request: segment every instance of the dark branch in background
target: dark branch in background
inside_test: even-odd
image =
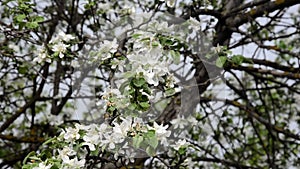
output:
[[[270,128],[278,133],[281,133],[288,137],[292,138],[296,140],[300,140],[300,135],[294,134],[293,133],[289,131],[274,125],[268,122],[266,119],[262,118],[259,112],[255,112],[255,110],[253,107],[245,106],[238,102],[233,100],[225,99],[212,98],[202,97],[201,100],[201,102],[207,102],[216,101],[225,103],[225,104],[233,106],[238,108],[241,110],[243,110],[248,113],[249,116],[252,117],[258,121],[263,124],[268,128]]]
[[[251,12],[244,13],[240,13],[232,17],[228,17],[226,20],[226,25],[233,28],[238,27],[258,17],[265,15],[266,13],[270,13],[275,11],[281,9],[293,6],[297,4],[300,4],[299,0],[285,0],[281,1],[273,1],[266,3],[261,4],[263,5],[256,6],[249,11]]]
[[[0,128],[0,132],[2,132],[10,126],[21,114],[25,113],[27,109],[39,99],[41,93],[42,93],[46,80],[46,79],[48,75],[49,67],[49,63],[46,63],[43,68],[43,71],[41,79],[42,79],[38,89],[35,96],[27,103],[21,108],[18,110],[17,110],[15,114],[8,119],[2,124]]]
[[[234,167],[238,169],[257,169],[259,168],[244,165],[237,162],[233,162],[222,159],[216,158],[201,157],[197,157],[192,159],[193,161],[202,162],[206,162],[217,163],[230,167]]]

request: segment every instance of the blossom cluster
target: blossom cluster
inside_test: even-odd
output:
[[[38,52],[38,56],[32,61],[40,63],[45,61],[46,62],[51,63],[53,59],[54,58],[59,57],[60,59],[64,58],[68,51],[67,51],[70,46],[70,42],[76,38],[73,35],[69,34],[65,34],[64,32],[60,31],[57,36],[50,40],[48,45],[50,48],[52,54],[49,54],[46,47],[44,45]]]
[[[180,34],[175,36],[168,34],[167,30],[176,32],[176,27],[165,22],[151,21],[149,24],[140,26],[138,30],[134,29],[128,32],[130,35],[126,44],[127,51],[119,51],[118,39],[109,40],[105,40],[100,43],[100,47],[97,51],[93,51],[90,59],[94,62],[109,63],[110,69],[114,70],[112,81],[112,85],[108,87],[103,94],[98,106],[104,107],[107,114],[103,123],[86,125],[77,124],[73,127],[68,127],[63,130],[60,135],[54,140],[59,146],[54,152],[52,157],[46,161],[39,159],[40,163],[32,163],[38,167],[47,167],[51,164],[59,165],[58,168],[82,168],[87,162],[85,158],[88,152],[94,154],[98,154],[106,152],[113,152],[113,158],[116,160],[121,157],[125,159],[127,163],[132,162],[134,158],[144,153],[145,156],[153,156],[157,155],[159,146],[169,150],[180,151],[185,150],[188,144],[186,140],[183,138],[186,133],[172,133],[170,129],[183,129],[196,123],[195,118],[185,118],[181,116],[171,121],[172,126],[157,123],[155,119],[147,120],[140,117],[149,111],[153,105],[157,103],[161,96],[154,94],[158,91],[163,93],[168,97],[180,91],[176,86],[176,80],[170,70],[170,65],[180,62],[180,50],[185,47],[180,41],[187,37],[180,37]],[[45,61],[50,62],[54,55],[62,59],[65,56],[70,45],[68,43],[75,37],[60,32],[58,36],[51,40],[49,46],[54,54],[50,57],[45,49],[41,51],[40,55],[36,61],[41,62]],[[178,142],[169,138],[173,136],[182,137]],[[191,28],[197,24],[196,21],[188,21],[192,24]],[[49,162],[49,160],[56,161],[56,163]]]
[[[56,161],[55,167],[67,169],[83,168],[86,162],[85,157],[87,154],[77,149],[84,147],[88,148],[93,153],[97,154],[103,152],[104,150],[113,152],[115,161],[121,156],[127,160],[127,163],[132,162],[135,157],[141,154],[136,154],[135,148],[143,147],[144,146],[148,149],[146,153],[152,153],[151,150],[156,148],[159,141],[167,147],[167,138],[170,136],[171,132],[167,130],[168,126],[158,125],[155,121],[153,125],[145,124],[141,118],[134,118],[129,117],[125,118],[120,118],[120,122],[114,121],[112,125],[104,123],[99,125],[93,124],[87,125],[75,124],[75,127],[69,127],[63,130],[59,136],[51,141],[54,142],[59,143],[60,147],[57,147],[53,156],[45,161],[42,161],[41,158],[33,158],[41,162],[37,163],[32,163],[37,168],[51,168],[51,161]],[[181,142],[177,147],[184,144]],[[131,142],[135,143],[132,145],[128,144]],[[140,139],[146,135],[145,139]]]

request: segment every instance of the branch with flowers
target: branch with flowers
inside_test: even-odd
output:
[[[177,153],[184,155],[189,144],[184,138],[188,131],[182,131],[185,127],[194,125],[198,122],[193,115],[186,118],[182,116],[170,120],[170,124],[162,123],[156,121],[159,112],[155,112],[153,108],[162,100],[166,100],[181,91],[178,81],[171,70],[171,65],[175,65],[179,63],[181,58],[181,51],[194,49],[189,49],[186,41],[191,38],[182,32],[176,32],[176,30],[181,29],[181,31],[195,31],[199,30],[199,23],[192,19],[187,21],[184,26],[180,25],[173,25],[155,20],[151,20],[152,15],[145,24],[138,24],[138,28],[132,28],[125,32],[127,37],[125,47],[128,50],[120,50],[119,43],[122,39],[105,40],[100,43],[100,48],[90,51],[88,61],[92,65],[107,65],[112,71],[110,75],[110,84],[102,94],[96,105],[104,109],[103,118],[99,124],[83,124],[77,123],[72,126],[67,126],[62,129],[59,136],[52,138],[44,143],[45,149],[38,153],[31,153],[24,161],[23,169],[50,168],[82,168],[88,166],[102,166],[108,161],[116,165],[126,166],[134,163],[136,158],[157,157],[168,152],[171,156]],[[72,42],[76,41],[74,36],[61,32],[50,41],[48,45],[42,48],[39,55],[34,61],[39,63],[46,62],[50,64],[57,60],[64,59],[71,56],[69,52]]]

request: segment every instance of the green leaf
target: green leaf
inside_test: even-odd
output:
[[[165,96],[168,97],[174,95],[176,91],[175,90],[174,88],[170,88],[165,91]]]
[[[37,28],[39,26],[38,22],[34,21],[32,22],[28,22],[24,25],[28,28],[31,29]]]
[[[155,47],[159,46],[159,43],[157,41],[153,41],[155,42],[152,42],[152,46]]]
[[[149,101],[148,96],[144,95],[143,94],[139,92],[138,97],[137,95],[137,100],[141,102],[148,102]]]
[[[145,83],[142,88],[143,88],[143,91],[148,94],[150,95],[151,94],[151,90],[148,85],[149,84]]]
[[[151,105],[147,102],[140,102],[139,105],[143,108],[144,108],[148,109],[150,106]]]
[[[155,149],[152,147],[148,146],[146,149],[146,153],[150,156],[155,156],[156,152],[155,154]]]
[[[155,149],[158,145],[158,140],[155,134],[155,131],[153,130],[149,130],[148,132],[144,134],[144,136],[145,142],[153,148]]]
[[[136,103],[133,103],[129,105],[128,108],[130,110],[136,110],[137,106]]]
[[[234,55],[233,57],[232,55],[231,61],[236,64],[239,65],[241,65],[244,61],[245,60],[244,56],[240,55]]]
[[[112,112],[116,110],[116,107],[112,106],[110,106],[107,110],[108,112]]]
[[[133,34],[132,37],[132,38],[136,39],[138,38],[143,34]]]
[[[162,40],[162,44],[165,46],[171,46],[174,42],[170,39],[167,37],[165,37],[160,40]]]
[[[132,81],[134,86],[139,87],[143,86],[146,82],[144,78],[134,78]]]
[[[124,77],[128,79],[133,77],[134,75],[134,73],[130,71],[129,72],[125,72],[124,75]]]
[[[18,67],[18,72],[21,74],[26,74],[27,70],[27,67],[25,66],[22,66]]]
[[[56,141],[56,137],[52,137],[54,138],[51,138],[46,141],[42,144],[44,146],[54,141],[55,139]]]
[[[20,14],[16,16],[15,17],[16,21],[19,22],[23,22],[23,21],[26,17],[26,15],[24,14]]]
[[[133,147],[135,148],[139,148],[141,143],[142,143],[144,139],[143,138],[142,136],[138,135],[137,135],[131,139],[133,139]]]
[[[217,58],[216,62],[216,66],[220,68],[222,68],[226,62],[227,61],[227,57],[226,56],[222,56],[218,58]]]
[[[172,50],[170,51],[171,57],[172,57],[175,64],[179,64],[180,62],[180,53],[177,51]]]
[[[34,19],[35,22],[40,23],[38,22],[43,22],[44,21],[44,17],[40,16],[36,16]]]
[[[144,134],[145,137],[151,137],[155,136],[155,130],[148,130],[147,133]]]
[[[180,147],[178,151],[178,152],[180,155],[184,155],[186,152],[186,147]]]

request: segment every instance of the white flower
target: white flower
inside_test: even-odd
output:
[[[100,143],[101,146],[108,145],[108,148],[111,150],[115,149],[116,145],[115,146],[116,141],[119,141],[113,136],[117,136],[116,135],[106,134],[104,134],[104,136],[106,139],[101,141],[101,145]]]
[[[222,52],[223,48],[223,47],[218,44],[217,45],[217,46],[212,49],[217,53],[218,53]]]
[[[162,59],[162,55],[163,51],[160,46],[152,47],[148,47],[142,44],[138,43],[134,45],[134,48],[136,48],[134,53],[127,55],[129,61],[132,66],[132,70],[138,74],[143,73],[144,77],[148,84],[153,84],[151,85],[157,86],[158,85],[160,81],[164,81],[162,77],[163,76],[167,74],[169,74],[168,65],[167,61],[164,59]]]
[[[148,125],[148,129],[154,129],[155,131],[156,136],[158,139],[159,140],[160,140],[162,144],[166,146],[168,144],[167,140],[167,136],[168,137],[172,134],[170,133],[172,132],[167,130],[168,126],[169,125],[163,126],[163,124],[159,125],[155,122],[154,121],[153,127],[149,126]]]
[[[72,60],[71,62],[71,66],[75,68],[79,68],[80,66],[79,62],[76,60]]]
[[[187,119],[190,125],[190,126],[194,126],[198,124],[198,122],[194,116],[189,116]]]
[[[105,133],[108,128],[108,125],[104,123],[102,123],[98,128],[99,133]]]
[[[38,51],[38,56],[33,59],[33,62],[37,62],[40,63],[44,61],[45,59],[45,61],[50,63],[51,61],[51,59],[47,57],[48,55],[44,47]]]
[[[65,146],[62,150],[58,150],[59,154],[58,157],[64,161],[62,162],[68,162],[70,160],[69,157],[70,156],[75,155],[76,153],[74,150],[69,147]]]
[[[175,6],[176,2],[176,0],[158,0],[161,2],[166,2],[167,6],[173,8]]]
[[[75,128],[77,128],[79,130],[86,130],[90,129],[90,125],[83,125],[77,123],[75,124]]]
[[[167,0],[166,3],[168,7],[173,8],[175,7],[176,1],[177,0]]]
[[[163,33],[167,34],[172,31],[173,31],[174,27],[174,25],[169,26],[167,22],[159,22],[155,20],[156,21],[153,21],[150,25],[150,27],[149,27],[151,31],[153,31],[157,33]]]
[[[96,148],[95,144],[94,144],[90,142],[85,142],[81,145],[87,145],[88,146],[90,151],[95,151],[96,149]]]
[[[120,96],[121,94],[121,92],[117,89],[113,89],[115,88],[108,87],[104,93],[103,93],[102,97],[103,99],[107,99],[113,96]]]
[[[71,168],[76,169],[84,167],[85,163],[85,159],[78,160],[78,158],[76,157],[74,158],[63,162],[66,164]]]
[[[115,39],[112,41],[104,40],[101,45],[99,51],[99,52],[101,56],[101,60],[105,60],[110,58],[112,56],[111,54],[116,52],[118,47],[117,40]]]
[[[153,126],[156,132],[156,135],[159,137],[169,137],[171,133],[171,131],[167,131],[168,125],[163,126],[163,124],[159,125],[155,122],[154,121],[154,126]]]
[[[85,145],[87,145],[91,151],[95,151],[96,149],[95,145],[98,145],[101,139],[102,135],[102,133],[98,131],[98,129],[96,125],[95,124],[91,124],[93,125],[90,125],[85,136],[83,136],[83,140],[86,141],[82,144]]]
[[[193,30],[198,31],[200,30],[201,26],[200,22],[195,19],[191,17],[190,17],[188,21],[188,23],[190,23],[189,27],[188,28]]]
[[[173,148],[178,151],[182,146],[186,146],[187,144],[186,140],[184,139],[180,139],[182,140],[177,141],[175,145],[174,144]]]
[[[112,10],[111,4],[109,3],[98,3],[97,6],[98,4],[98,8],[104,11],[107,11]]]
[[[45,162],[40,162],[42,163],[39,163],[38,167],[34,167],[33,169],[49,169],[53,166],[51,165],[46,165]]]
[[[156,75],[154,71],[152,70],[147,70],[149,71],[144,71],[143,74],[145,78],[146,81],[150,84],[155,85],[153,86],[158,86],[159,82],[159,80],[157,76],[154,75]]]
[[[58,33],[58,37],[57,38],[66,42],[70,42],[68,41],[72,40],[76,38],[72,35],[70,34],[65,34],[65,33],[61,31]]]
[[[120,137],[120,139],[122,139],[128,136],[127,135],[128,131],[132,128],[131,127],[132,122],[130,118],[126,118],[128,119],[123,119],[122,123],[119,125],[118,123],[114,122],[113,133]]]
[[[65,34],[64,32],[60,31],[57,36],[50,40],[49,43],[52,44],[58,43],[63,41],[66,42],[70,42],[68,41],[72,40],[76,38],[72,35],[70,34]]]
[[[19,50],[19,46],[18,46],[14,44],[10,44],[7,46],[11,49],[15,51],[13,52],[18,52]]]
[[[69,142],[72,142],[80,138],[79,130],[80,129],[76,127],[76,128],[69,127],[65,129],[67,131],[64,131],[60,134],[62,134],[64,139]]]
[[[178,117],[172,120],[171,123],[174,127],[174,129],[180,128],[178,129],[183,129],[188,125],[188,121],[182,116],[181,116],[179,117]]]
[[[61,42],[58,43],[52,46],[52,51],[57,52],[58,53],[60,58],[63,58],[64,57],[64,53],[66,52],[68,46],[69,48],[69,45],[67,45]]]
[[[174,88],[175,86],[175,78],[173,74],[173,73],[169,74],[168,75],[166,81],[166,87],[170,88]]]

